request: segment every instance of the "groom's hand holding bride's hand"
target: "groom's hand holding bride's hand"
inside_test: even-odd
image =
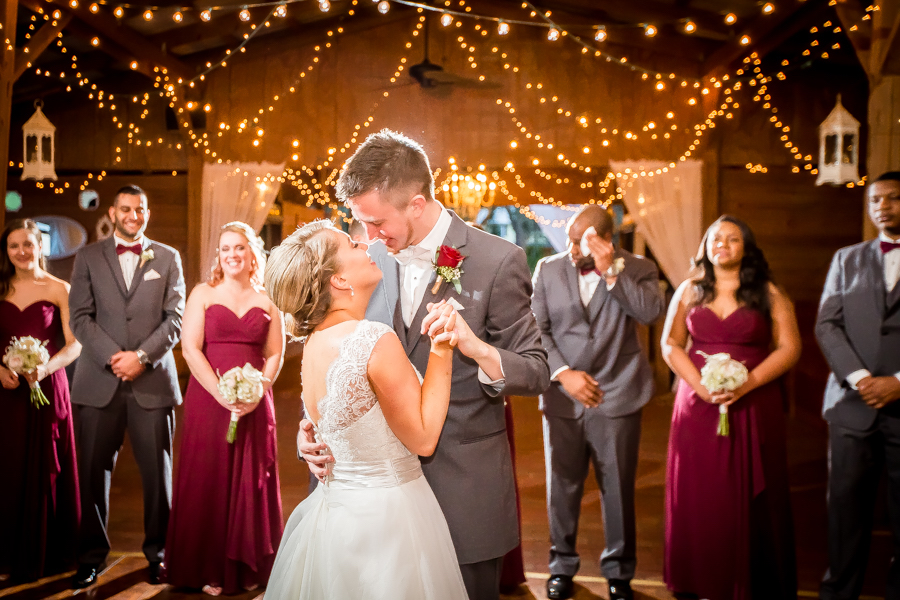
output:
[[[457,347],[462,354],[476,361],[484,373],[490,378],[495,381],[504,379],[501,364],[500,355],[496,348],[475,336],[463,317],[454,310],[455,318],[454,330],[457,335]],[[431,335],[432,329],[438,327],[439,319],[443,318],[445,307],[453,307],[443,299],[440,303],[428,303],[426,308],[430,311],[423,320],[420,333]]]
[[[310,471],[319,481],[324,481],[328,471],[328,463],[333,463],[334,459],[332,455],[328,454],[319,454],[320,451],[327,450],[327,444],[316,442],[312,421],[304,418],[300,423],[300,427],[297,438],[297,443],[298,451],[307,464]]]
[[[443,301],[436,304],[429,305],[430,314],[426,316],[425,322],[431,323],[426,331],[423,323],[423,333],[427,333],[431,339],[432,351],[440,353],[447,352],[452,353],[453,348],[458,345],[459,337],[456,322],[461,319],[453,306]]]

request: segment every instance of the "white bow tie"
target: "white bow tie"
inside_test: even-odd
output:
[[[432,252],[428,249],[416,246],[409,246],[393,255],[399,264],[405,266],[415,263],[421,266],[430,265],[432,261]]]

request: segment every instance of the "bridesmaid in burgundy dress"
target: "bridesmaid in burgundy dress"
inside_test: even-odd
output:
[[[0,237],[0,355],[4,354],[12,337],[32,336],[47,343],[50,362],[22,377],[0,364],[0,408],[4,417],[0,420],[0,481],[4,482],[4,490],[0,495],[0,577],[16,582],[31,581],[68,570],[75,562],[76,537],[80,519],[80,508],[72,416],[67,377],[64,368],[80,355],[81,347],[69,329],[68,284],[45,271],[41,251],[41,234],[35,222],[30,220],[11,221]],[[31,404],[29,384],[37,380],[50,404],[36,407]],[[66,343],[59,348],[61,338]]]
[[[668,452],[664,580],[677,598],[705,598],[711,600],[780,600],[797,598],[795,554],[787,468],[784,404],[778,379],[794,366],[800,355],[800,339],[791,301],[771,282],[768,265],[747,224],[725,215],[709,227],[694,261],[696,276],[682,283],[671,302],[661,340],[665,360],[680,379],[675,399]],[[744,363],[750,372],[747,383],[733,392],[710,394],[699,381],[705,360],[700,351],[710,354],[724,352]],[[719,405],[728,405],[730,436],[718,436]]]
[[[182,352],[192,374],[185,398],[184,421],[167,540],[166,559],[169,583],[178,587],[201,588],[208,595],[233,594],[266,585],[284,529],[277,466],[275,414],[271,386],[281,368],[285,341],[282,317],[261,287],[265,262],[262,241],[248,225],[236,221],[223,226],[217,251],[217,261],[208,284],[199,284],[188,297],[183,321]],[[269,379],[259,404],[229,406],[217,391],[218,375],[249,362]],[[227,443],[226,436],[232,411],[240,415],[234,444]]]

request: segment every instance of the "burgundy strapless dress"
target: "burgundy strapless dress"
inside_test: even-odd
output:
[[[719,408],[703,401],[683,379],[676,392],[668,452],[665,510],[666,514],[664,581],[672,592],[693,593],[710,600],[777,600],[797,598],[795,552],[787,467],[785,422],[783,400],[779,381],[772,382],[747,394],[729,408],[730,437],[716,436]],[[752,370],[770,354],[771,325],[760,312],[742,307],[723,320],[707,307],[693,307],[686,317],[692,343],[689,355],[699,370],[706,361],[697,351],[709,354],[726,352]]]
[[[283,522],[277,463],[276,426],[272,391],[268,391],[254,411],[240,419],[234,444],[226,443],[230,414],[191,376],[185,395],[183,429],[166,544],[166,561],[169,584],[197,589],[207,584],[223,588],[227,595],[267,583],[283,531]],[[248,363],[261,370],[264,363],[263,351],[272,318],[263,310],[255,307],[239,319],[229,308],[215,304],[206,309],[204,354],[215,372],[221,373]]]
[[[61,369],[39,383],[50,404],[36,408],[31,404],[29,384],[20,376],[18,389],[8,390],[0,387],[0,481],[4,484],[0,496],[0,573],[9,573],[14,581],[30,581],[67,570],[75,564],[77,535],[80,518],[80,507],[72,412],[66,371]],[[20,310],[9,301],[0,300],[0,355],[4,354],[12,337],[31,336],[48,343],[47,348],[51,356],[60,350],[58,341],[63,338],[59,307],[48,301],[38,301]]]

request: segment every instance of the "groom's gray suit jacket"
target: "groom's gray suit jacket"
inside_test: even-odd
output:
[[[130,289],[126,288],[113,237],[86,247],[77,253],[72,276],[70,298],[70,327],[84,349],[77,363],[73,383],[72,404],[102,408],[109,404],[121,383],[112,371],[108,361],[116,352],[142,349],[150,359],[148,369],[131,383],[134,398],[143,409],[154,409],[179,405],[182,399],[172,349],[179,340],[185,303],[185,287],[179,253],[171,247],[148,240],[145,235],[142,244],[143,249],[152,249],[154,257],[135,270]],[[152,271],[158,274],[158,278],[145,279]]]
[[[815,331],[820,347],[831,369],[824,396],[823,415],[828,422],[851,429],[861,431],[869,429],[875,421],[878,412],[864,403],[859,393],[851,388],[846,380],[847,376],[860,369],[866,369],[874,376],[891,376],[900,371],[900,284],[895,285],[893,290],[886,290],[884,279],[884,257],[877,239],[840,249],[833,258],[821,299]],[[900,401],[880,409],[884,413],[900,417]]]
[[[647,358],[639,344],[635,323],[651,324],[658,319],[663,309],[663,301],[659,288],[658,270],[652,262],[620,249],[616,254],[625,259],[625,269],[610,291],[602,279],[586,308],[582,306],[579,291],[578,272],[566,252],[543,259],[536,268],[533,306],[548,354],[551,374],[564,366],[587,373],[595,379],[604,393],[603,402],[593,410],[606,417],[619,417],[636,412],[648,402],[653,392],[653,375]],[[580,418],[585,410],[584,405],[570,396],[558,382],[553,382],[541,397],[541,409],[545,414],[566,418]]]
[[[411,361],[421,373],[425,372],[430,351],[429,338],[418,333],[429,303],[453,297],[463,308],[461,314],[476,336],[497,348],[501,357],[506,384],[498,391],[477,381],[477,363],[456,352],[454,356],[450,405],[439,443],[433,456],[422,460],[424,473],[435,494],[447,520],[460,564],[470,564],[500,557],[518,544],[518,531],[513,472],[506,433],[503,396],[516,395],[537,396],[549,385],[549,370],[539,331],[530,307],[531,283],[524,251],[514,244],[471,227],[451,212],[452,222],[443,243],[456,248],[466,257],[462,264],[461,291],[458,295],[451,284],[444,282],[436,295],[431,295],[434,272],[420,306],[407,331],[402,319],[398,300],[400,291],[398,264],[381,243],[370,246],[370,255],[385,275],[371,298],[366,318],[393,326]]]

